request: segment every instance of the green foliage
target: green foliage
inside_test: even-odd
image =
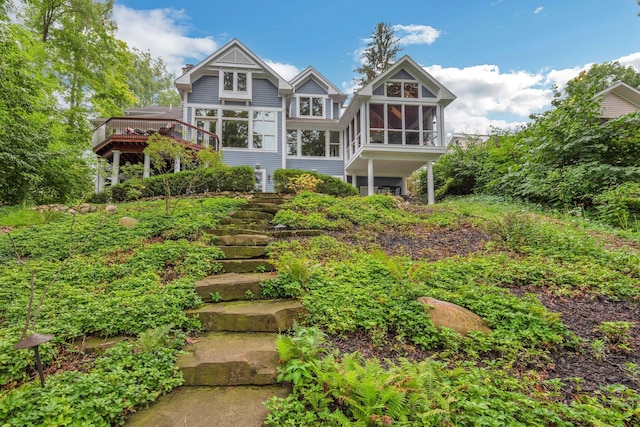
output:
[[[391,224],[397,224],[402,225],[416,223],[421,219],[416,215],[396,209],[396,201],[393,197],[385,195],[375,195],[367,197],[356,196],[340,198],[314,193],[302,193],[284,204],[281,209],[276,215],[273,221],[294,228],[342,230],[351,229],[357,226],[361,226],[380,229]]]
[[[358,190],[351,185],[337,178],[328,175],[320,174],[316,172],[296,169],[277,169],[273,175],[274,188],[276,192],[289,193],[298,192],[290,185],[293,180],[300,179],[299,176],[308,176],[314,178],[315,186],[313,190],[309,189],[303,189],[303,191],[314,191],[320,193],[341,197],[354,196],[358,194]],[[320,180],[319,182],[315,180]]]
[[[617,321],[605,321],[596,327],[596,330],[600,332],[605,340],[616,349],[624,351],[631,351],[631,329],[635,327],[635,322]]]
[[[596,93],[615,81],[621,80],[635,87],[640,86],[640,74],[631,67],[624,67],[617,63],[607,63],[594,66],[566,84],[565,93],[557,92],[551,110],[533,118],[533,122],[512,133],[499,131],[484,143],[471,144],[468,148],[456,148],[441,158],[434,168],[438,196],[479,193],[500,195],[517,198],[554,207],[581,206],[589,208],[595,204],[603,218],[612,224],[627,227],[637,213],[637,184],[640,180],[640,171],[636,155],[640,138],[640,113],[629,114],[601,123],[599,99],[594,98]],[[422,192],[426,192],[426,171],[420,177]],[[621,201],[615,200],[619,194]]]
[[[253,191],[255,180],[252,168],[246,166],[226,167],[220,170],[212,169],[201,173],[190,170],[173,173],[162,176],[154,176],[141,180],[130,180],[110,188],[112,200],[116,202],[131,201],[136,200],[132,195],[131,188],[138,189],[142,186],[139,197],[143,198],[165,196],[166,186],[170,187],[168,192],[173,195],[183,195],[187,193],[224,192],[222,191],[245,192]]]
[[[122,343],[111,349],[102,357],[96,360],[95,367],[90,373],[84,374],[70,371],[48,378],[46,388],[30,383],[0,397],[0,421],[6,426],[45,425],[87,425],[104,426],[122,424],[124,417],[133,408],[154,400],[160,395],[169,391],[182,383],[182,377],[175,366],[176,350],[159,345],[145,346],[144,351],[132,343]]]

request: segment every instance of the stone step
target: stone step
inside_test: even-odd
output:
[[[318,236],[326,233],[322,230],[314,229],[293,229],[291,230],[285,229],[282,230],[269,232],[272,236],[277,238],[298,237],[309,237]]]
[[[159,398],[147,409],[130,415],[125,422],[125,427],[171,427],[178,426],[201,427],[210,426],[261,427],[268,413],[268,409],[262,403],[273,396],[284,397],[290,393],[289,388],[278,386],[259,386],[217,387],[203,386],[205,387],[179,387],[168,394]]]
[[[225,254],[225,258],[229,260],[240,259],[253,259],[257,258],[264,257],[266,253],[266,246],[219,246],[219,249]]]
[[[268,235],[267,231],[268,232],[273,230],[273,227],[261,225],[244,225],[226,224],[210,228],[205,230],[206,233],[219,236],[226,235],[251,234]]]
[[[263,227],[268,228],[269,224],[269,221],[264,219],[245,219],[229,217],[226,217],[221,220],[221,225],[235,225],[245,227],[248,225],[259,225]]]
[[[276,335],[272,333],[242,333],[216,332],[204,334],[196,343],[185,346],[186,353],[178,357],[177,366],[182,372],[185,386],[196,386],[267,385],[276,383],[277,369],[279,361],[279,355],[276,348]]]
[[[267,246],[270,241],[270,237],[264,234],[232,234],[228,235],[222,235],[217,238],[215,242],[217,245],[230,246]]]
[[[277,270],[271,261],[263,258],[258,258],[256,259],[230,259],[216,260],[216,263],[221,264],[223,273],[240,273],[263,272],[269,272]]]
[[[272,203],[267,203],[251,202],[238,208],[247,211],[253,211],[266,212],[275,215],[280,209],[279,205]]]
[[[304,310],[299,300],[261,300],[259,301],[243,301],[213,304],[206,304],[199,308],[185,311],[187,317],[198,317],[202,326],[205,331],[256,332],[278,332],[286,330],[292,327],[295,321],[299,320]]]
[[[277,277],[277,275],[270,273],[246,273],[242,274],[234,273],[226,273],[218,275],[213,275],[196,282],[195,290],[204,302],[212,302],[211,294],[217,294],[220,301],[226,301],[243,300],[247,299],[247,292],[250,292],[254,299],[261,299],[261,290],[260,283]]]
[[[233,212],[230,216],[235,219],[254,220],[260,220],[271,221],[273,218],[273,214],[268,213],[260,211],[248,210],[240,210]]]

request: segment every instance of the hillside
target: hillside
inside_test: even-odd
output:
[[[457,198],[432,207],[407,203],[385,196],[339,198],[304,193],[282,206],[274,221],[293,229],[322,229],[325,234],[314,237],[290,237],[273,240],[268,250],[280,274],[262,285],[266,296],[299,298],[308,313],[303,324],[279,339],[283,378],[293,383],[293,393],[284,399],[269,401],[271,425],[640,425],[640,339],[638,295],[640,291],[639,234],[619,232],[576,216],[551,214],[489,198]],[[160,201],[120,204],[115,212],[30,214],[17,208],[0,211],[0,381],[0,421],[7,425],[65,425],[81,422],[118,425],[128,413],[182,383],[173,363],[181,346],[199,334],[199,326],[182,312],[201,303],[193,288],[196,280],[219,271],[215,260],[223,257],[209,231],[246,200],[242,197],[186,198],[167,216]],[[472,332],[465,336],[435,327],[416,298],[425,296],[456,304],[481,316],[492,330],[488,334]],[[34,370],[33,353],[11,349],[19,337],[29,306],[31,271],[36,300],[47,287],[35,329],[56,337],[42,348],[48,387],[40,389]],[[78,353],[78,345],[85,337],[127,335],[133,338],[98,356]],[[117,224],[124,215],[140,221],[130,229]]]

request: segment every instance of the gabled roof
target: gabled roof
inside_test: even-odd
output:
[[[295,91],[299,87],[303,86],[308,80],[312,79],[326,90],[330,98],[334,99],[342,103],[347,99],[347,95],[343,93],[313,67],[309,66],[295,77],[289,82]]]
[[[436,96],[439,102],[443,107],[449,105],[457,97],[452,93],[432,76],[428,73],[423,68],[407,55],[401,58],[388,69],[362,88],[356,92],[356,96],[372,96],[374,87],[377,87],[381,82],[385,81],[395,74],[401,69],[405,69],[411,74]]]
[[[621,81],[618,81],[607,88],[597,93],[594,97],[594,99],[602,99],[607,95],[611,93],[616,95],[626,100],[631,103],[640,108],[640,90],[637,89]]]
[[[264,73],[267,78],[278,87],[279,94],[282,96],[291,93],[292,89],[291,85],[256,55],[252,52],[237,39],[233,39],[200,63],[186,70],[174,83],[180,92],[190,92],[193,82],[210,71],[216,71],[221,68],[241,68]]]

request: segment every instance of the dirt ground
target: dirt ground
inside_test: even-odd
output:
[[[605,385],[619,384],[640,391],[640,303],[609,300],[603,297],[593,298],[578,297],[574,298],[558,297],[534,287],[525,288],[519,287],[510,290],[516,295],[522,296],[527,293],[535,293],[539,298],[540,302],[552,312],[559,313],[564,324],[584,341],[576,351],[563,350],[552,353],[553,362],[546,373],[548,379],[559,378],[564,383],[563,393],[568,401],[578,391],[594,391]],[[466,255],[484,250],[484,245],[491,238],[481,230],[468,226],[461,226],[451,230],[438,230],[418,228],[401,232],[379,234],[374,241],[388,254],[410,256],[415,259],[425,258],[433,261],[456,255]],[[331,345],[340,351],[351,352],[358,349],[364,357],[394,360],[402,356],[416,361],[428,357],[429,353],[407,344],[377,348],[364,332],[358,332],[347,337],[330,337]],[[628,350],[621,349],[616,345],[606,341],[597,327],[603,323],[614,321],[635,322],[635,326],[629,331]],[[596,350],[592,345],[595,340],[602,340],[603,345]],[[354,243],[352,236],[335,236]],[[393,336],[388,339],[393,343]],[[637,368],[634,374],[633,365]]]

